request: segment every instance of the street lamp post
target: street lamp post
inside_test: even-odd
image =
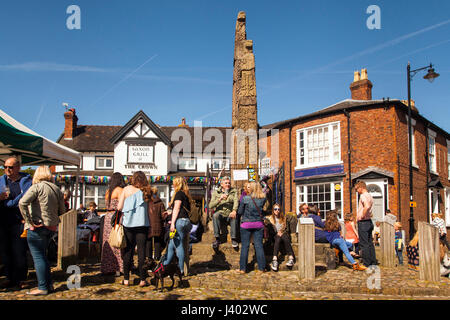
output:
[[[423,78],[433,82],[435,78],[439,77],[439,74],[435,72],[432,64],[430,62],[430,65],[422,68],[411,70],[410,64],[408,61],[407,70],[407,80],[408,102],[408,130],[409,152],[409,178],[410,200],[410,215],[409,224],[410,222],[409,233],[410,239],[412,239],[415,233],[414,221],[413,206],[413,175],[412,164],[412,135],[411,112],[411,80],[418,71],[424,70],[428,68],[428,72]]]

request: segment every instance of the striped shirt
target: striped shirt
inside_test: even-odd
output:
[[[446,232],[445,221],[442,219],[438,217],[436,217],[432,222],[431,224],[438,228],[439,228],[440,235],[441,234],[446,234]]]

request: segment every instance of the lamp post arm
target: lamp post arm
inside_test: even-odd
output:
[[[422,70],[428,69],[433,67],[433,66],[430,62],[430,65],[420,68],[414,70],[410,70],[410,67],[408,70],[408,74],[410,74],[410,79],[412,79],[416,74],[418,72]]]

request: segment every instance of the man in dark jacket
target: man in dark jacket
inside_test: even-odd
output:
[[[24,230],[24,225],[18,204],[20,200],[32,184],[32,179],[30,175],[20,172],[21,165],[17,158],[11,157],[4,162],[5,174],[0,177],[0,212],[1,216],[0,223],[0,252],[2,261],[4,264],[7,281],[0,286],[6,288],[21,287],[21,282],[25,280],[28,272],[26,251],[27,253],[27,243],[25,238],[20,237]]]

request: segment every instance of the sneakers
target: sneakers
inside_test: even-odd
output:
[[[294,259],[293,258],[289,258],[289,259],[286,264],[287,267],[292,267],[294,264]]]
[[[363,271],[367,269],[368,268],[364,266],[359,264],[360,263],[354,263],[352,266],[353,270],[356,271]]]
[[[274,271],[278,271],[278,261],[276,260],[272,260],[271,265],[270,265],[272,270]]]
[[[234,249],[238,249],[239,247],[239,243],[234,239],[232,239],[232,246]]]

